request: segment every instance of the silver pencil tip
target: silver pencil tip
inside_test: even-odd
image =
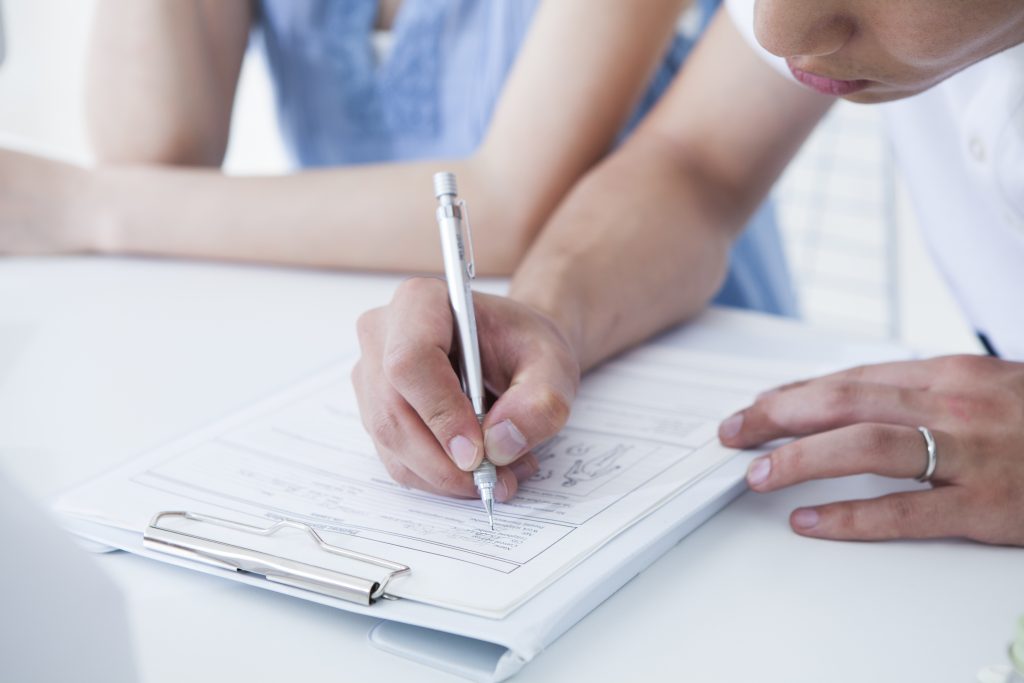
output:
[[[493,503],[493,501],[490,497],[486,497],[483,501],[485,509],[487,513],[489,521],[491,531],[494,531]]]

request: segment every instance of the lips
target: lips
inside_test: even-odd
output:
[[[823,94],[841,97],[864,90],[871,84],[869,80],[840,80],[814,74],[795,67],[787,58],[787,65],[796,80],[814,90]]]

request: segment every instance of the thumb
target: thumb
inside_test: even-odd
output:
[[[578,373],[561,365],[552,357],[532,360],[514,376],[509,387],[493,405],[484,423],[484,448],[486,456],[496,465],[508,465],[537,445],[557,434],[568,420],[578,381]]]

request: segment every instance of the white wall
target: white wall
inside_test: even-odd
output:
[[[93,8],[93,0],[4,0],[3,8],[7,50],[5,63],[0,69],[0,139],[9,144],[11,140],[63,156],[81,160],[88,156],[82,113],[82,91],[85,46]]]
[[[0,0],[3,4],[7,43],[7,60],[0,68],[0,140],[5,144],[82,162],[91,159],[84,122],[84,74],[88,39],[95,0]],[[246,60],[239,86],[232,137],[225,165],[229,171],[256,173],[282,172],[290,166],[277,131],[272,102],[271,86],[261,54],[253,50]],[[123,0],[129,2],[148,0]]]

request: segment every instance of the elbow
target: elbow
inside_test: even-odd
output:
[[[713,151],[708,151],[702,141],[672,139],[654,134],[653,147],[661,157],[660,162],[668,174],[677,177],[680,187],[686,187],[692,203],[691,210],[696,213],[705,215],[707,219],[719,226],[718,232],[724,232],[729,243],[737,237],[768,191],[748,169],[737,165],[730,159],[723,159]]]
[[[140,124],[137,117],[125,118],[90,112],[88,130],[92,153],[97,164],[106,165],[143,164],[174,166],[220,167],[227,147],[228,130],[206,131],[168,121],[150,120]]]
[[[171,166],[210,167],[216,168],[220,166],[223,160],[225,149],[214,147],[186,134],[156,135],[147,137],[134,134],[121,134],[115,131],[93,131],[90,137],[93,156],[98,165],[116,165],[139,164]]]

